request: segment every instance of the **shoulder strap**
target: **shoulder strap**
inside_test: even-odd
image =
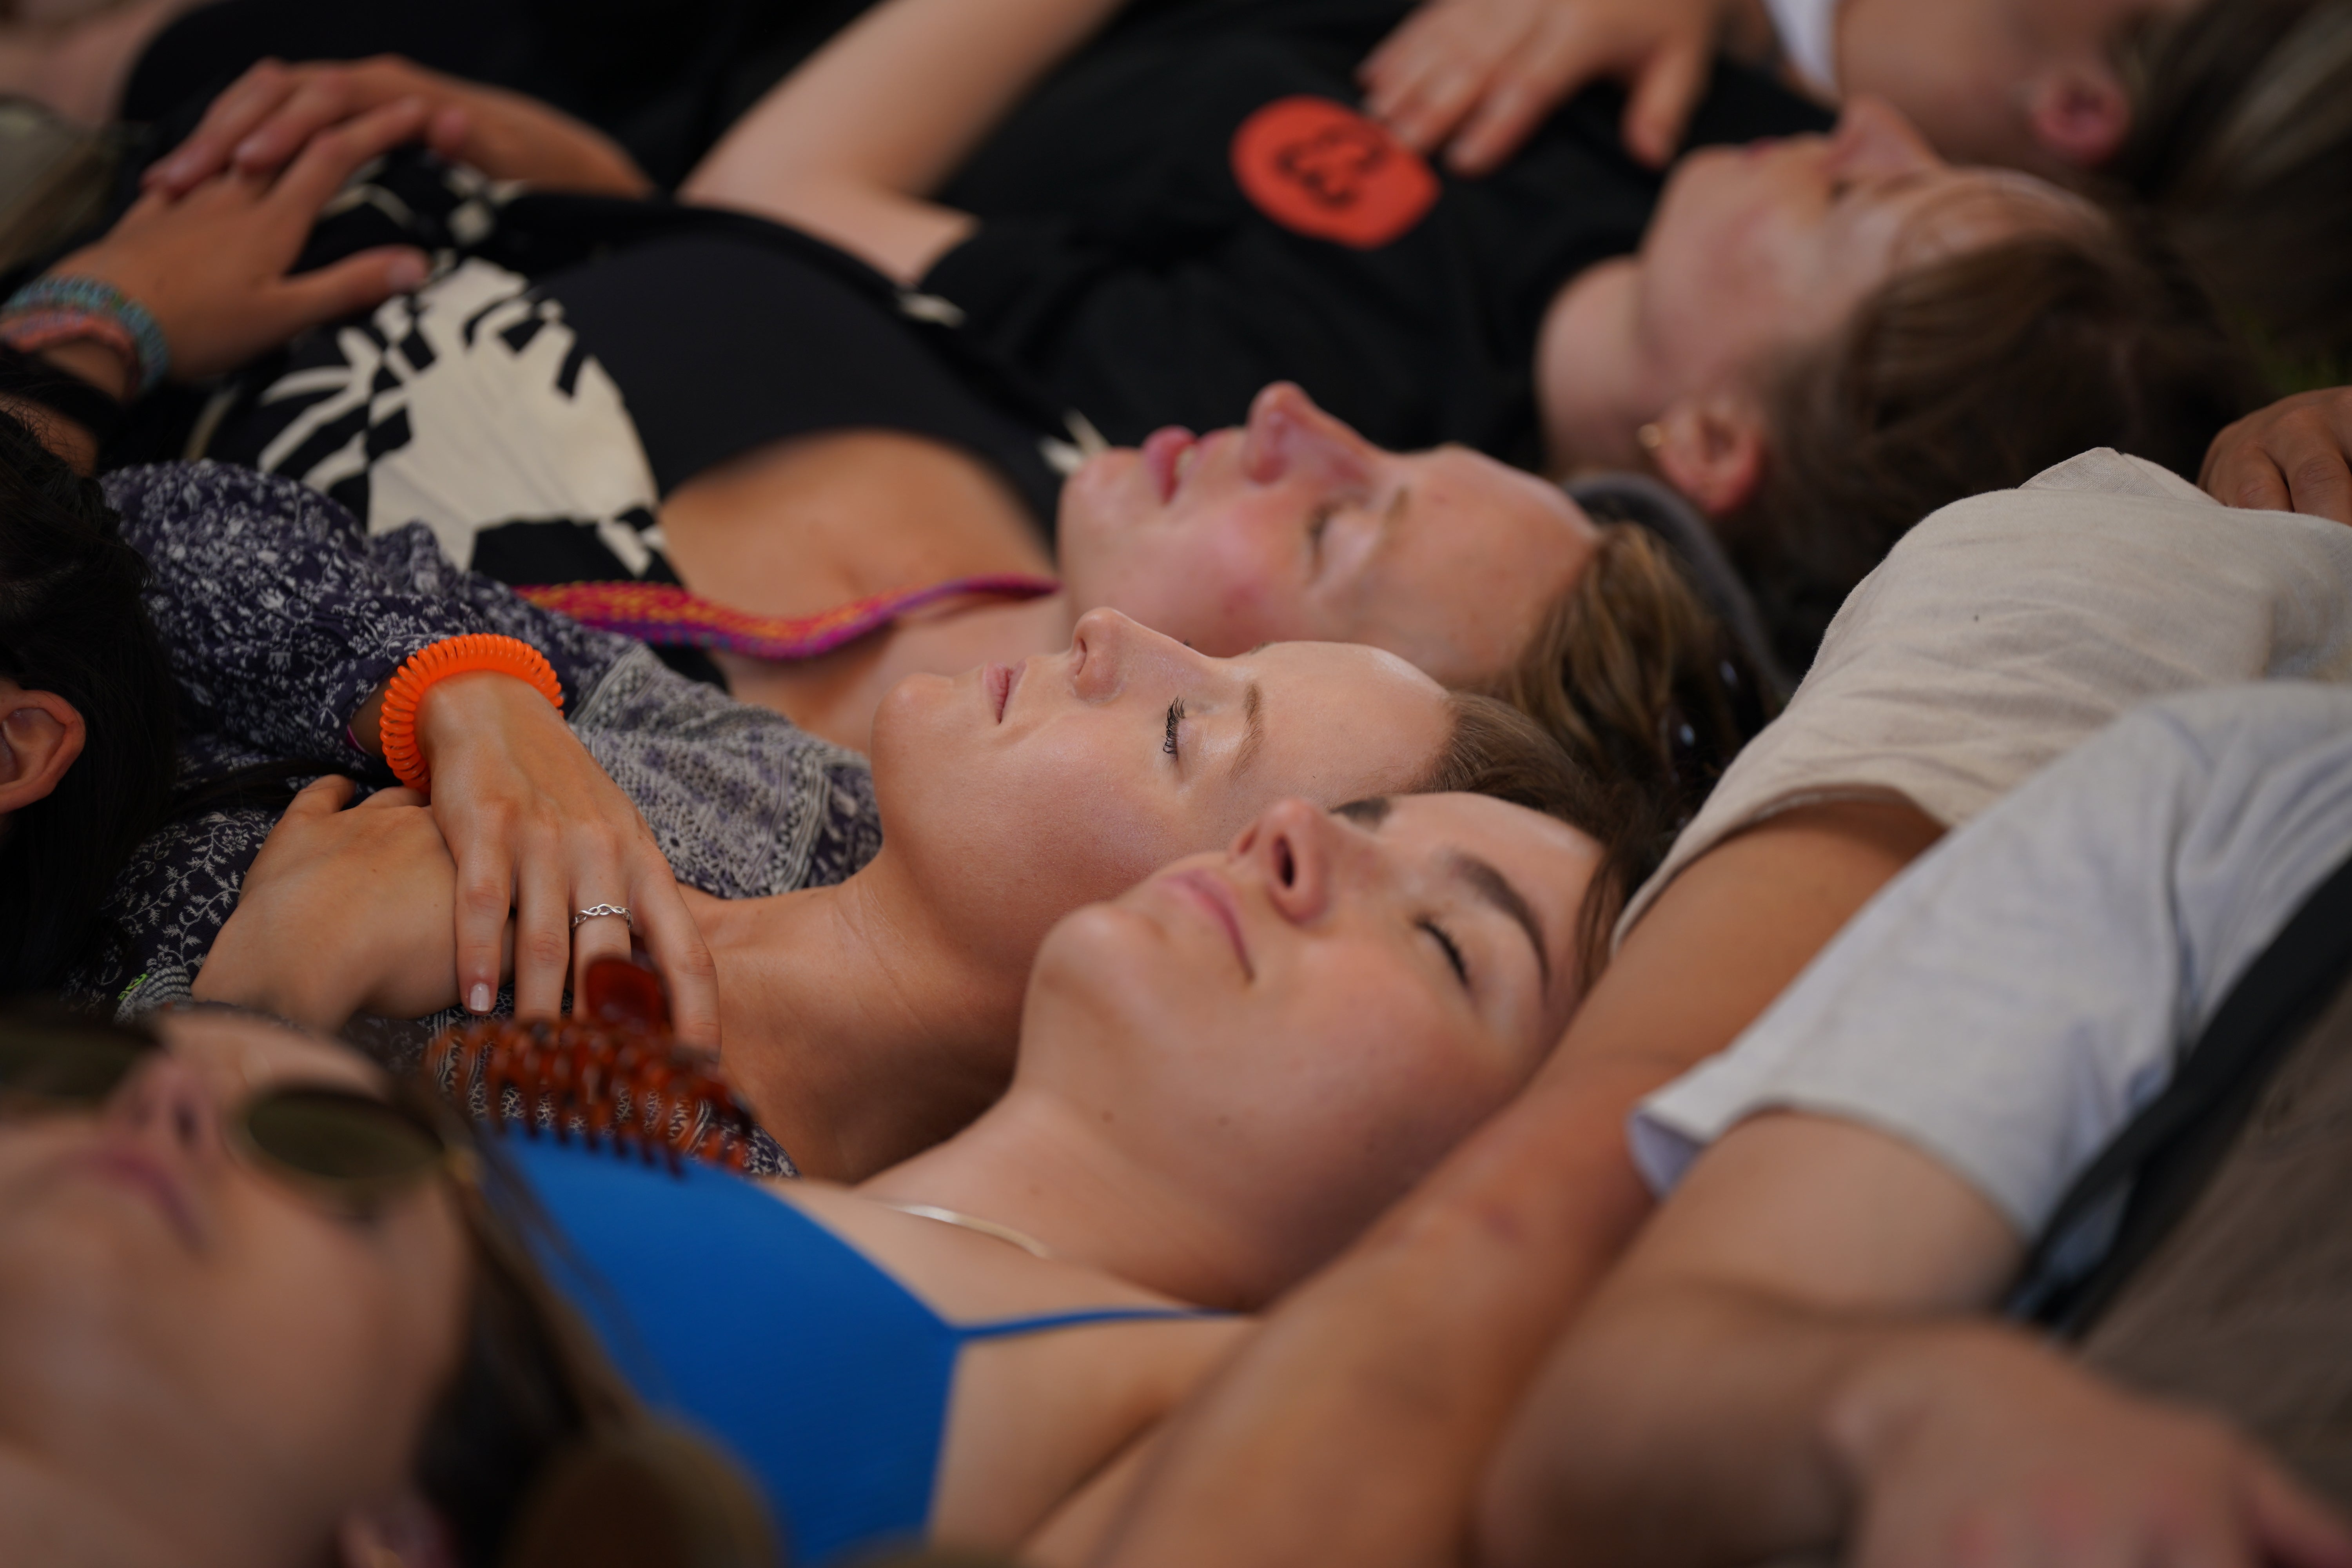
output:
[[[2055,1258],[2088,1217],[2120,1202],[2123,1210],[2113,1245],[2092,1270],[2020,1304],[2027,1319],[2070,1338],[2081,1337],[2202,1191],[2275,1068],[2352,970],[2352,861],[2347,861],[2323,881],[2236,984],[2167,1087],[2116,1135],[2071,1187],[2039,1236],[2021,1279],[2030,1281],[2052,1278]]]

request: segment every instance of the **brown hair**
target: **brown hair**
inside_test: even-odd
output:
[[[2163,229],[2235,324],[2254,337],[2274,391],[2284,392],[2352,380],[2352,283],[2344,260],[2352,244],[2352,0],[2209,0],[2172,22],[2144,29],[2127,47],[2121,66],[2135,102],[2132,132],[2108,170],[2111,180],[2154,210]]]
[[[2107,223],[2026,235],[1911,269],[1883,284],[1829,343],[1790,361],[1769,388],[1773,426],[1758,494],[1724,529],[1731,553],[1754,590],[1789,668],[1802,670],[1844,595],[1910,527],[1938,508],[1976,493],[2019,486],[2036,473],[2091,447],[2111,447],[2193,476],[2213,435],[2262,400],[2249,361],[2222,328],[2205,296],[2144,221],[2125,216]]]
[[[1605,851],[1604,871],[1595,883],[1606,901],[1588,904],[1586,938],[1600,952],[1622,901],[1651,873],[1740,745],[1771,717],[1765,689],[1658,540],[1637,523],[1601,524],[1601,544],[1591,564],[1549,611],[1517,662],[1489,685],[1486,694],[1547,734],[1578,782],[1574,813],[1552,812],[1597,838]]]

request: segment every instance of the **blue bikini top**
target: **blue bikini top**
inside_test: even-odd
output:
[[[949,1322],[854,1247],[793,1205],[731,1174],[697,1164],[677,1174],[572,1144],[509,1136],[499,1145],[540,1200],[564,1255],[543,1257],[551,1279],[594,1329],[617,1368],[648,1405],[683,1419],[720,1441],[761,1485],[798,1563],[811,1564],[920,1537],[929,1514],[957,1358],[966,1343],[1089,1324],[1217,1315],[1194,1309],[1115,1307],[966,1323]]]

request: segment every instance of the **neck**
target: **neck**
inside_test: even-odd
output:
[[[956,1137],[878,1174],[857,1189],[866,1197],[944,1207],[1013,1228],[1039,1241],[1059,1260],[1084,1265],[1184,1301],[1221,1308],[1249,1308],[1267,1299],[1270,1273],[1244,1236],[1121,1148],[1101,1118],[1054,1096],[1017,1087]]]
[[[854,1182],[937,1142],[970,1121],[1002,1090],[1009,1072],[1018,1025],[1022,987],[975,962],[937,922],[887,847],[845,883],[765,899],[726,901],[697,897],[693,904],[718,966],[725,1066],[760,1119],[808,1175]]]
[[[1582,271],[1557,294],[1546,312],[1537,345],[1536,392],[1548,473],[1559,478],[1594,468],[1648,469],[1650,465],[1637,436],[1642,426],[1658,416],[1667,401],[1640,328],[1640,262],[1630,256],[1597,264]]]

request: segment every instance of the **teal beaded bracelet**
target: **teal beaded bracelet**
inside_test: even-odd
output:
[[[135,386],[133,395],[143,395],[163,381],[172,362],[168,342],[150,310],[104,280],[89,277],[48,275],[33,279],[0,305],[0,342],[27,353],[76,339],[96,340],[115,348],[131,366]]]

